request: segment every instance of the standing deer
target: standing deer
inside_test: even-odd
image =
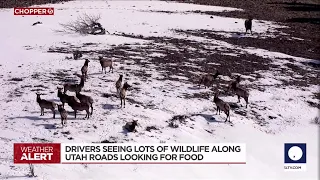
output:
[[[126,95],[126,91],[129,90],[127,89],[131,87],[131,85],[129,85],[126,81],[120,91],[120,94],[121,106],[122,109],[122,103],[124,103],[124,109],[125,107],[125,103]]]
[[[85,82],[84,77],[84,76],[79,77],[81,78],[80,83],[78,84],[72,84],[68,83],[64,84],[64,93],[68,92],[66,91],[75,92],[80,92],[84,86],[84,80]]]
[[[102,70],[102,74],[104,70],[106,75],[106,67],[109,67],[109,73],[112,69],[112,74],[113,72],[113,62],[114,61],[105,59],[101,56],[99,56],[99,60]]]
[[[121,95],[120,94],[120,92],[122,84],[123,75],[120,75],[118,80],[116,82],[115,87],[116,85],[117,96]]]
[[[85,81],[88,77],[87,73],[88,71],[88,63],[91,62],[87,59],[85,59],[85,62],[81,69],[82,75],[83,76],[84,76]]]
[[[250,16],[249,18],[245,20],[245,24],[246,34],[248,30],[249,32],[249,29],[252,35],[252,20],[253,20]]]
[[[199,89],[202,84],[205,86],[205,90],[208,87],[212,86],[213,82],[218,76],[219,75],[221,75],[219,71],[215,71],[217,72],[214,74],[206,74],[201,77],[199,83],[198,87],[199,85]]]
[[[67,112],[63,107],[62,105],[58,105],[58,111],[60,112],[61,122],[62,126],[66,125],[67,117],[68,113]]]
[[[214,100],[213,100],[217,107],[217,114],[219,113],[220,116],[220,112],[221,110],[225,112],[224,113],[228,116],[227,117],[225,121],[226,123],[229,117],[229,123],[230,121],[230,105],[218,97],[220,93],[218,90],[214,95]]]
[[[40,116],[43,116],[44,114],[44,110],[46,109],[50,109],[53,113],[53,117],[55,120],[55,111],[56,103],[55,103],[52,101],[45,100],[40,98],[41,94],[37,93],[36,92],[37,97],[36,100],[39,105],[41,109],[41,112]]]

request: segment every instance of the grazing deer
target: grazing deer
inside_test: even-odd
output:
[[[206,74],[201,77],[199,83],[198,87],[199,85],[199,89],[202,83],[205,87],[205,89],[208,87],[212,86],[213,82],[218,76],[219,75],[221,75],[219,71],[218,71],[214,74]]]
[[[68,114],[66,110],[64,109],[62,105],[58,105],[58,111],[60,112],[61,122],[62,126],[66,125],[67,120],[67,116]]]
[[[40,98],[41,94],[37,93],[36,92],[37,97],[36,100],[39,105],[41,109],[41,113],[40,116],[43,116],[44,114],[44,109],[50,109],[53,113],[53,117],[55,120],[55,111],[56,103],[55,103],[52,101],[45,100]]]
[[[129,90],[127,89],[131,87],[131,85],[129,85],[126,81],[120,91],[120,94],[121,106],[122,109],[122,103],[124,103],[124,109],[125,107],[125,103],[126,95],[126,91]]]
[[[88,73],[88,63],[91,62],[87,59],[85,59],[85,62],[81,69],[82,75],[86,81],[87,77],[88,79],[87,71]]]
[[[230,105],[218,97],[220,93],[218,90],[214,95],[214,100],[213,100],[217,107],[217,114],[219,113],[220,116],[220,112],[221,110],[225,112],[224,113],[228,116],[227,117],[225,121],[226,123],[229,117],[229,123],[230,121]]]

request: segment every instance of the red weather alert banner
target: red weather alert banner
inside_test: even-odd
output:
[[[60,158],[61,152],[60,153],[61,149],[60,143],[15,143],[14,146],[14,163],[19,164],[24,164],[29,163],[33,164],[52,163],[60,163],[61,161],[61,156]]]
[[[152,143],[88,143],[14,143],[14,163],[19,164],[87,164],[92,163],[97,164],[246,164],[246,145],[241,143],[169,143],[160,143],[158,144]]]

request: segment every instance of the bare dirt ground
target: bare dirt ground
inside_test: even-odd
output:
[[[246,12],[238,12],[234,11],[230,12],[214,12],[206,11],[197,13],[203,13],[207,14],[238,18],[246,18],[250,16],[257,20],[262,20],[273,21],[281,23],[290,28],[281,31],[292,37],[298,38],[296,39],[288,39],[284,38],[272,39],[272,38],[263,40],[263,42],[259,39],[248,38],[248,40],[237,41],[231,38],[227,41],[231,41],[236,44],[255,47],[265,48],[271,50],[276,50],[280,52],[295,56],[315,59],[320,60],[320,27],[319,29],[320,21],[320,5],[319,1],[313,0],[266,0],[262,1],[258,0],[243,1],[233,0],[228,1],[222,0],[193,0],[192,3],[206,5],[224,6],[244,9]],[[187,2],[184,0],[178,0],[178,2]],[[253,32],[254,30],[254,23],[253,25]]]

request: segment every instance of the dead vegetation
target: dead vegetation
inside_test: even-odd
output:
[[[187,122],[186,119],[189,118],[187,115],[175,115],[177,116],[173,116],[170,120],[166,121],[168,123],[168,127],[174,128],[178,128],[180,124],[184,124],[184,126]]]
[[[62,26],[63,30],[60,30],[60,32],[66,32],[79,33],[85,35],[85,34],[96,35],[103,35],[107,32],[99,22],[99,21],[101,18],[101,16],[99,15],[89,15],[84,13],[84,14],[80,16],[75,20],[67,23],[63,23],[59,24]]]

